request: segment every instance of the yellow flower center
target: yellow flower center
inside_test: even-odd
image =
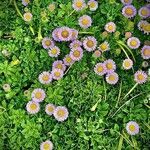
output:
[[[147,24],[143,25],[143,30],[149,32],[150,32],[150,24]]]
[[[143,80],[144,78],[145,77],[141,74],[138,74],[137,77],[138,80]]]
[[[36,92],[35,94],[35,98],[39,99],[42,98],[42,93],[40,92]]]
[[[29,3],[31,1],[29,0],[23,0],[27,3]]]
[[[32,110],[36,110],[37,109],[37,105],[35,103],[31,103],[33,104],[30,104],[30,109]]]
[[[113,69],[113,64],[111,63],[107,63],[106,65],[107,69],[110,69],[108,70]]]
[[[49,112],[53,112],[54,110],[55,109],[51,106],[48,106],[48,110]]]
[[[124,0],[125,3],[128,3],[130,1],[128,0]]]
[[[100,49],[103,51],[107,50],[108,47],[107,44],[104,43],[100,45]]]
[[[144,50],[143,53],[145,56],[150,56],[150,48],[149,50],[148,48]]]
[[[98,66],[97,71],[99,72],[101,72],[105,69],[101,66]]]
[[[26,13],[24,16],[27,21],[30,21],[32,17],[30,13]]]
[[[57,69],[61,69],[62,70],[63,69],[63,65],[60,63],[59,62],[56,66]]]
[[[69,63],[73,60],[69,57],[66,57],[66,62]]]
[[[60,117],[64,117],[65,113],[65,111],[61,109],[57,111],[57,115]]]
[[[60,75],[60,72],[56,72],[53,74],[57,77],[60,77],[61,73]]]
[[[132,40],[130,43],[131,46],[136,46],[138,44],[136,40]]]
[[[148,14],[148,10],[147,9],[143,9],[142,8],[141,13],[143,16],[147,16]]]
[[[51,54],[56,55],[57,53],[57,49],[53,48],[51,51]]]
[[[91,2],[89,6],[91,7],[89,8],[95,8],[96,5],[95,2]]]
[[[43,148],[43,150],[49,150],[50,148],[50,144],[48,143],[44,143]]]
[[[110,81],[114,81],[116,79],[114,75],[110,75],[109,78]]]
[[[73,54],[75,57],[79,57],[80,56],[80,52],[77,50],[76,49],[73,53]]]
[[[131,65],[129,61],[125,61],[124,64],[125,67],[130,67],[130,65]]]
[[[94,46],[94,42],[92,40],[88,40],[87,42],[87,46],[90,48],[92,48]]]
[[[130,131],[133,132],[134,132],[136,128],[135,127],[134,125],[130,125],[129,128]]]
[[[87,18],[83,18],[82,21],[83,26],[84,25],[88,25],[89,24],[89,20]]]
[[[80,0],[78,0],[75,5],[77,6],[75,7],[82,8],[83,4],[84,3]]]
[[[113,26],[111,25],[109,25],[108,28],[109,30],[113,30]]]
[[[45,43],[46,46],[50,46],[51,45],[51,41],[50,40],[46,40]]]
[[[47,75],[43,75],[42,80],[44,81],[48,81],[49,80],[49,76]]]
[[[133,10],[130,8],[126,8],[125,13],[128,15],[132,15],[133,14]]]
[[[69,32],[66,30],[64,30],[64,32],[63,30],[61,34],[63,38],[67,38],[69,36]]]

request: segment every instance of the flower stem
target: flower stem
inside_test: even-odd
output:
[[[95,33],[91,32],[79,32],[79,34],[89,34],[93,35]]]
[[[33,28],[30,24],[29,28],[33,35],[35,35],[35,33]]]
[[[107,96],[106,85],[104,79],[103,80],[103,84],[105,96],[104,98],[105,102],[107,100]]]
[[[120,86],[119,93],[116,105],[117,108],[118,106],[118,104],[121,96],[122,88],[122,82],[121,80]]]
[[[41,25],[39,26],[38,37],[38,38],[39,43],[42,39],[43,38],[41,32]]]
[[[69,17],[76,11],[74,10],[67,16]]]
[[[19,16],[23,19],[23,17],[17,5],[16,0],[14,0],[14,5],[17,12]]]

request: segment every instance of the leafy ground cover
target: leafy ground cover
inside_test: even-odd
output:
[[[138,22],[142,19],[138,14],[134,18],[128,19],[122,15],[121,11],[124,6],[119,0],[104,0],[98,1],[98,7],[96,11],[90,11],[88,7],[80,11],[75,11],[72,7],[72,1],[66,0],[59,0],[55,1],[49,0],[33,0],[25,7],[21,1],[9,0],[2,1],[0,3],[0,62],[0,118],[0,150],[35,150],[40,149],[40,144],[44,141],[48,140],[52,141],[54,149],[59,150],[122,150],[148,150],[150,147],[150,122],[149,118],[150,98],[150,90],[149,75],[145,84],[139,84],[134,81],[134,75],[137,70],[144,70],[148,75],[149,65],[149,60],[144,60],[141,55],[141,48],[145,45],[150,45],[150,39],[148,34],[144,34],[137,26]],[[81,60],[68,67],[62,79],[54,81],[47,85],[40,83],[38,79],[40,73],[44,71],[51,71],[52,65],[54,61],[63,59],[70,51],[68,42],[58,42],[54,43],[60,48],[60,54],[57,58],[49,56],[47,51],[42,47],[42,39],[45,37],[52,37],[52,32],[55,28],[65,26],[75,29],[79,31],[78,39],[82,41],[84,37],[91,36],[95,37],[99,45],[105,41],[108,41],[110,45],[110,51],[102,53],[100,57],[94,57],[94,51],[90,52],[85,50]],[[117,84],[113,85],[107,83],[104,76],[97,75],[94,71],[94,66],[99,63],[108,59],[113,59],[117,67],[116,71],[119,77]],[[46,97],[40,105],[40,111],[34,115],[27,112],[26,107],[27,103],[31,100],[31,94],[35,88],[40,88],[45,91]],[[65,106],[68,110],[69,114],[67,120],[60,122],[45,113],[45,106],[49,103],[59,106]],[[125,32],[131,32],[133,36],[139,38],[142,45],[136,49],[132,49],[127,46],[127,37],[125,37]],[[140,130],[138,134],[134,136],[129,135],[126,130],[126,124],[130,121],[134,121],[138,123]],[[86,29],[81,28],[78,23],[78,19],[85,14],[92,18],[92,26]],[[123,70],[122,63],[128,56],[134,61],[133,69],[129,70]],[[113,34],[105,31],[104,26],[111,21],[116,24],[116,30]],[[142,1],[133,0],[132,4],[139,10],[143,6],[148,4],[148,1]],[[32,21],[27,22],[22,18],[25,12],[32,12]],[[54,4],[55,8],[49,6],[49,4]]]

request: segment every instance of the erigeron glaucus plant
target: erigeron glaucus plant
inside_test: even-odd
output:
[[[65,4],[61,1],[53,3],[38,1],[22,0],[23,6],[18,9],[15,0],[14,4],[20,18],[14,22],[18,27],[11,32],[16,37],[9,43],[15,43],[10,50],[14,56],[8,58],[4,63],[0,63],[0,72],[7,78],[6,82],[2,82],[6,87],[5,83],[9,83],[8,89],[3,86],[2,98],[4,98],[3,94],[6,94],[6,99],[15,99],[15,106],[7,105],[3,102],[0,108],[11,115],[14,109],[19,109],[16,107],[25,107],[24,102],[27,98],[26,107],[27,114],[22,114],[29,120],[25,120],[19,113],[20,109],[16,111],[17,117],[10,117],[11,127],[17,127],[26,140],[30,137],[31,143],[24,140],[21,144],[20,137],[15,139],[19,144],[25,147],[8,147],[8,149],[39,149],[43,150],[58,149],[106,149],[116,149],[116,140],[119,149],[124,149],[127,143],[130,149],[139,149],[143,147],[138,148],[136,143],[133,138],[131,141],[124,131],[126,128],[127,134],[134,135],[139,133],[139,126],[135,121],[125,122],[131,118],[135,118],[142,121],[144,125],[140,123],[144,137],[145,133],[144,128],[150,127],[146,124],[147,117],[145,108],[149,108],[149,103],[147,102],[142,105],[142,101],[130,104],[131,101],[142,95],[144,96],[148,90],[148,83],[149,77],[147,74],[147,68],[149,64],[150,53],[149,44],[143,43],[150,31],[150,22],[146,20],[149,16],[149,8],[148,4],[138,7],[136,1],[128,0],[113,1],[77,0],[70,1]],[[6,137],[10,137],[9,142],[14,144],[14,136],[11,135],[12,129]],[[98,138],[107,133],[107,141]],[[43,21],[39,14],[43,14],[47,21]],[[147,62],[147,67],[143,67],[144,58]],[[21,62],[20,64],[16,63],[16,57]],[[129,110],[123,107],[130,107],[130,116],[128,111]],[[19,72],[12,70],[18,67]],[[114,122],[114,117],[117,113],[121,113],[115,118]],[[19,92],[19,88],[26,92]],[[15,79],[11,73],[16,74]],[[139,87],[130,95],[137,86]],[[117,138],[113,139],[116,132]],[[0,33],[0,37],[6,37]],[[21,50],[20,54],[15,52]],[[20,121],[15,124],[16,119]],[[31,123],[29,127],[25,124]],[[15,48],[15,44],[20,48]],[[2,56],[2,60],[7,59]],[[87,131],[91,133],[90,135],[86,133]],[[142,107],[142,113],[139,113]],[[31,30],[32,36],[29,35]],[[122,125],[117,122],[121,121]],[[37,125],[37,133],[35,128]],[[84,135],[81,131],[85,131]]]

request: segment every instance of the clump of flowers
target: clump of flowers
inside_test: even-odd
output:
[[[25,12],[23,16],[24,20],[24,21],[29,22],[31,21],[33,16],[30,12],[26,12],[26,14]]]
[[[97,41],[94,37],[90,36],[89,36],[85,38],[83,42],[83,46],[86,50],[90,52],[95,50],[97,45]]]
[[[38,89],[34,89],[31,95],[33,101],[38,102],[38,103],[43,101],[45,99],[46,95],[44,90],[40,88],[36,88]]]
[[[134,75],[134,79],[136,83],[141,84],[145,83],[147,80],[148,76],[144,71],[140,70],[138,70]]]
[[[122,14],[127,18],[133,18],[136,14],[137,13],[136,8],[132,5],[126,5],[128,6],[124,6],[122,10]]]
[[[46,140],[46,141],[41,143],[40,148],[40,150],[52,150],[53,148],[53,144],[50,140]]]
[[[92,25],[92,21],[91,17],[87,15],[84,15],[80,17],[78,21],[81,28],[87,29],[88,28]]]
[[[110,22],[105,25],[105,30],[110,33],[117,31],[116,30],[116,24],[114,22]]]
[[[135,37],[132,37],[127,40],[127,44],[131,49],[135,49],[139,48],[140,44],[140,40],[139,39]]]
[[[135,135],[139,133],[139,125],[134,121],[129,121],[126,125],[126,130],[129,135]]]
[[[40,107],[39,103],[38,103],[34,101],[29,101],[26,106],[26,111],[27,109],[28,113],[33,114],[35,114],[39,112],[40,108]]]
[[[63,106],[57,106],[55,110],[54,109],[54,114],[53,114],[56,120],[61,122],[65,121],[68,117],[68,115],[69,113],[67,108]]]
[[[89,0],[88,3],[88,4],[90,11],[96,11],[98,7],[98,2],[95,0]]]
[[[86,4],[84,0],[73,0],[73,2],[72,6],[74,10],[79,11],[80,11],[86,7]]]
[[[51,76],[50,72],[45,71],[41,73],[38,78],[40,83],[43,84],[49,84],[52,80],[52,74]]]
[[[146,45],[144,45],[141,51],[141,56],[142,54],[143,59],[150,59],[150,46]]]

